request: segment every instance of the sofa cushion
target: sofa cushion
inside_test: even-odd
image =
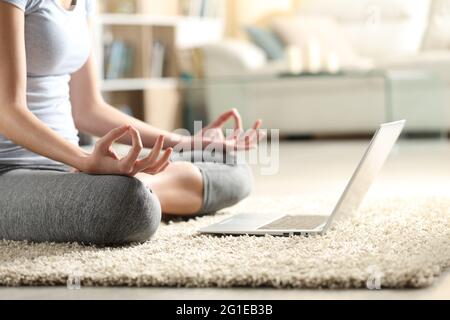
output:
[[[282,18],[274,20],[273,24],[273,28],[285,43],[290,46],[294,46],[300,48],[303,55],[306,56],[310,46],[314,44],[319,47],[320,59],[324,62],[329,54],[333,54],[337,55],[340,65],[346,69],[355,68],[370,68],[371,64],[370,60],[362,57],[354,51],[351,44],[334,19],[330,17],[320,16],[299,16],[291,19]]]
[[[300,11],[302,15],[325,15],[334,17],[343,30],[349,38],[355,50],[363,56],[371,57],[377,60],[392,55],[417,53],[422,46],[423,38],[428,22],[430,0],[312,0],[301,0]]]
[[[273,31],[264,29],[259,27],[251,26],[245,27],[245,29],[250,39],[266,53],[267,57],[271,60],[280,60],[284,58],[285,52],[283,44],[278,37]]]
[[[423,45],[423,50],[431,50],[450,49],[450,0],[433,0],[430,13],[429,24],[427,31],[424,38]]]

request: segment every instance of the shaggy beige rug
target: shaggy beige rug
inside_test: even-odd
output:
[[[280,238],[272,237],[210,237],[196,234],[196,229],[229,216],[233,213],[246,211],[257,212],[279,210],[314,213],[322,208],[330,206],[331,202],[297,198],[252,198],[225,213],[186,222],[174,222],[162,225],[154,239],[145,244],[118,248],[102,248],[86,247],[74,244],[31,244],[20,242],[0,242],[0,285],[14,286],[27,285],[65,285],[68,278],[78,279],[82,286],[173,286],[202,287],[263,286],[281,288],[361,288],[372,285],[386,288],[423,287],[430,285],[450,264],[450,198],[441,197],[407,198],[368,200],[357,216],[338,223],[324,236]]]

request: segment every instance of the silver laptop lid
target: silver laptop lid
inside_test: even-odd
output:
[[[341,197],[325,227],[325,231],[329,227],[334,219],[338,219],[348,215],[354,214],[361,204],[365,196],[369,190],[375,178],[382,168],[398,139],[407,121],[403,120],[396,122],[383,124],[377,132],[371,142],[364,156]]]

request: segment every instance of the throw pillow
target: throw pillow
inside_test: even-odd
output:
[[[249,37],[253,43],[261,48],[267,55],[268,59],[273,60],[280,60],[284,58],[285,52],[283,44],[275,33],[272,31],[257,27],[249,26],[245,28],[247,33]]]

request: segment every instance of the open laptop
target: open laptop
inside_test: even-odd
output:
[[[278,236],[307,235],[320,235],[325,233],[329,228],[333,221],[355,213],[358,209],[378,173],[379,173],[397,141],[405,125],[406,120],[391,123],[383,124],[376,133],[351,179],[337,204],[330,215],[317,215],[317,213],[311,213],[311,215],[288,215],[282,212],[267,214],[240,214],[233,217],[199,230],[200,233],[209,234],[244,235],[273,235]]]

